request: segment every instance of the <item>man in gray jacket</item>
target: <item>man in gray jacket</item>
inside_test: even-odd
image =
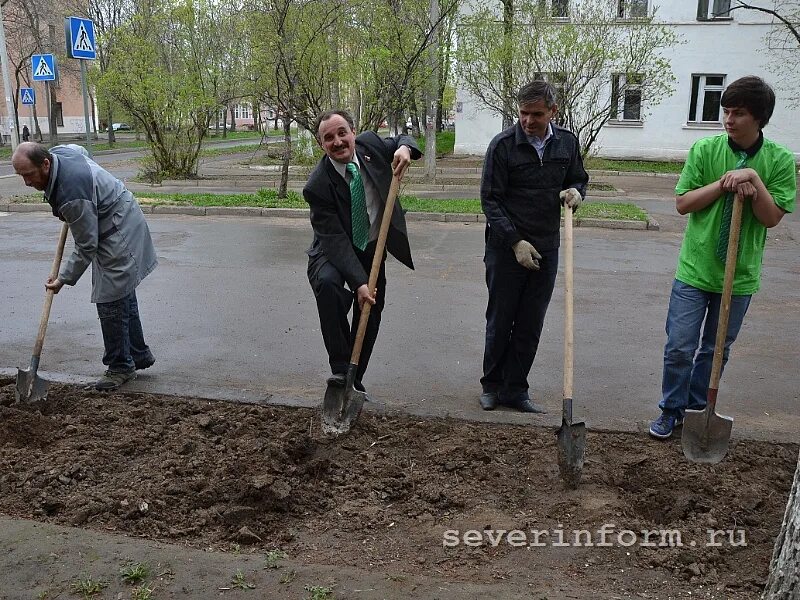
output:
[[[135,378],[137,370],[153,366],[155,359],[143,336],[135,290],[138,285],[157,265],[156,253],[144,215],[134,196],[125,188],[123,183],[91,160],[83,147],[75,145],[56,146],[49,150],[39,144],[28,142],[19,145],[12,157],[12,166],[28,186],[43,192],[55,216],[67,223],[74,241],[74,251],[62,266],[56,279],[48,278],[45,287],[58,293],[63,285],[75,285],[88,266],[92,265],[92,302],[96,303],[105,345],[103,363],[108,367],[103,377],[95,383],[95,389],[110,391]]]

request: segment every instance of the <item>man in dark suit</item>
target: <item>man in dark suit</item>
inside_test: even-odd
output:
[[[355,388],[364,391],[362,380],[377,336],[385,300],[385,255],[380,271],[374,296],[368,288],[368,279],[381,221],[393,174],[400,178],[412,159],[417,160],[422,154],[411,137],[381,138],[370,130],[356,136],[353,118],[346,110],[331,110],[323,113],[318,117],[315,129],[318,142],[326,154],[311,174],[302,192],[309,205],[314,238],[309,250],[308,277],[316,298],[322,333],[332,373],[328,384],[344,385],[357,325],[365,302],[372,305],[356,375]],[[404,265],[414,269],[402,210],[398,201],[394,207],[385,248]],[[352,321],[348,322],[347,316],[352,305]]]

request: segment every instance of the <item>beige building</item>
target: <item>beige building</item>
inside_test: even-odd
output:
[[[82,94],[81,92],[80,77],[71,73],[66,76],[61,76],[58,82],[33,82],[29,85],[23,83],[21,87],[32,87],[35,91],[35,105],[31,106],[22,104],[19,98],[19,88],[14,87],[12,93],[16,99],[19,128],[21,132],[23,125],[27,125],[31,133],[32,140],[37,129],[36,124],[37,120],[42,135],[47,136],[50,132],[48,117],[51,111],[48,110],[46,85],[52,85],[54,104],[52,112],[54,116],[58,133],[72,135],[85,133],[85,125]],[[4,143],[10,132],[10,124],[5,101],[0,108],[0,130],[4,137]],[[94,127],[90,117],[90,130]],[[5,93],[1,79],[0,88]]]
[[[6,91],[0,77],[0,85],[5,100],[7,92],[16,107],[20,137],[23,125],[27,125],[33,139],[40,130],[43,136],[49,136],[50,129],[48,116],[52,113],[57,133],[74,137],[85,132],[83,101],[81,90],[80,61],[66,57],[63,12],[65,7],[52,4],[45,0],[34,2],[30,0],[9,0],[3,4],[3,22],[7,44],[8,62],[8,79],[13,89]],[[48,82],[34,82],[32,76],[34,69],[31,59],[32,54],[55,54],[57,80]],[[4,143],[8,143],[11,130],[16,128],[9,117],[7,104],[4,100],[0,105],[0,132]],[[35,106],[22,105],[20,98],[20,88],[33,88],[35,92]],[[47,91],[48,84],[52,91],[53,105],[51,110],[48,106]],[[99,121],[90,118],[90,130]],[[32,32],[32,23],[36,23],[39,32]],[[90,112],[94,108],[90,101]]]

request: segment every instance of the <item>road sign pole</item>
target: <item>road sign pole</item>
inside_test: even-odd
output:
[[[11,95],[11,85],[9,75],[9,65],[4,27],[3,22],[2,10],[0,7],[0,64],[2,71],[6,106],[8,111],[10,139],[12,151],[16,149],[18,143],[16,123],[16,113],[12,96]]]
[[[81,68],[81,75],[83,98],[85,127],[86,133],[86,148],[89,155],[92,156],[90,133],[90,119],[89,112],[88,91],[86,71],[86,60],[80,60]]]
[[[52,117],[52,102],[50,90],[50,81],[45,81],[46,94],[47,110],[48,135],[51,142],[57,141],[54,135],[54,121]]]

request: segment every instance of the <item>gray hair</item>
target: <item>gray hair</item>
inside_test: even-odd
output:
[[[534,80],[521,87],[517,94],[516,98],[519,105],[534,103],[542,99],[548,109],[552,108],[556,103],[556,92],[554,86],[543,80]]]

